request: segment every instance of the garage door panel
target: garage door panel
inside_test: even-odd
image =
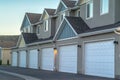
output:
[[[19,67],[26,67],[26,51],[20,51],[19,55],[20,54],[19,62],[20,60],[19,64]]]
[[[29,59],[29,68],[39,69],[38,68],[38,51],[36,50],[30,50]]]
[[[12,55],[12,66],[17,66],[17,52],[13,52]]]
[[[46,48],[42,49],[42,67],[40,67],[44,70],[52,70],[53,72],[54,68],[54,53],[53,48]]]
[[[76,73],[77,73],[77,46],[75,45],[71,45],[69,46],[61,46],[59,51],[60,51],[59,56],[60,60],[59,58],[59,71],[63,72]]]
[[[97,76],[106,77],[114,78],[114,47],[113,40],[109,41],[105,41],[97,42],[86,43],[85,46],[85,74]]]

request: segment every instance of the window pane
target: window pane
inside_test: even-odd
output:
[[[86,15],[87,13],[87,18],[89,18],[93,17],[93,1],[91,1],[87,4],[86,8],[87,6],[87,10],[85,11],[87,11]]]
[[[108,13],[109,7],[109,0],[101,0],[101,13],[103,13],[101,14]]]

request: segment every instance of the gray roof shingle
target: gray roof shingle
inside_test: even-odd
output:
[[[42,39],[44,38],[38,39],[38,38],[36,34],[37,33],[22,33],[24,39],[26,44],[28,44],[36,42],[40,42],[50,40],[54,39],[53,38],[53,36],[47,37],[49,38],[46,38]]]
[[[62,0],[66,6],[71,8],[75,6],[76,2],[77,1],[67,0]]]
[[[0,38],[0,47],[4,48],[8,48],[15,47],[17,43],[19,36],[15,35],[11,36],[7,35],[1,35]]]
[[[78,17],[66,17],[66,18],[69,22],[75,31],[79,34],[82,33],[80,34],[85,33],[97,31],[109,29],[114,28],[116,28],[120,26],[120,22],[114,23],[116,24],[112,24],[101,26],[99,26],[95,28],[91,28],[86,24],[82,18]]]
[[[67,17],[66,15],[66,18],[69,22],[73,28],[77,33],[78,34],[83,33],[88,30],[90,29],[86,23],[81,19],[83,18],[77,17]]]
[[[42,14],[32,13],[26,13],[26,14],[28,17],[31,24],[33,24],[39,22],[41,15]]]
[[[56,10],[57,9],[46,9],[48,8],[45,9],[49,15],[54,15]]]

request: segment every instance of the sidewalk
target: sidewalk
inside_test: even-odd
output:
[[[89,76],[74,74],[67,73],[55,72],[50,71],[38,70],[33,69],[19,68],[7,66],[0,66],[0,69],[1,71],[10,72],[9,74],[11,74],[16,75],[16,74],[19,75],[20,75],[19,78],[20,76],[24,77],[28,77],[30,78],[27,80],[35,80],[35,79],[38,80],[36,79],[41,80],[117,80],[115,79],[106,78],[96,77]],[[34,79],[30,79],[31,78],[36,78]],[[15,74],[13,73],[17,73]]]

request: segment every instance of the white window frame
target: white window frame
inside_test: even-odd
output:
[[[108,5],[107,3],[108,6],[104,6],[107,7],[107,11],[106,12],[102,12],[105,10],[102,9],[104,9],[103,5],[103,1],[107,1],[105,0],[100,0],[100,15],[103,15],[109,13],[109,5],[109,0],[108,1]]]
[[[40,25],[38,25],[37,28],[36,33],[39,34],[40,34]]]
[[[48,30],[48,20],[45,20],[44,23],[44,31],[47,32]]]
[[[77,13],[77,17],[80,17],[80,10],[78,10]]]
[[[93,0],[91,0],[86,3],[86,19],[94,18],[93,17],[94,11],[93,7],[94,5]],[[89,18],[88,15],[88,7],[87,6],[90,5],[90,7],[89,11],[90,9],[89,14]],[[91,11],[92,9],[92,14],[91,15]],[[91,7],[92,4],[92,8]]]
[[[64,11],[61,16],[61,22],[63,20],[66,14],[65,13]]]

